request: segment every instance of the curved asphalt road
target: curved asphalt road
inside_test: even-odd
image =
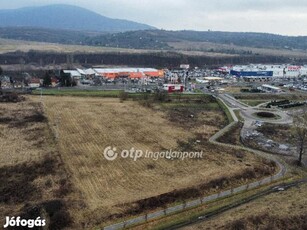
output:
[[[256,107],[252,107],[239,101],[233,97],[227,94],[222,94],[218,96],[218,97],[226,103],[231,110],[235,110],[240,109],[243,117],[248,124],[252,123],[255,121],[260,121],[273,124],[291,124],[293,121],[292,117],[290,116],[284,111],[276,109],[262,109],[257,106]],[[279,119],[265,119],[257,117],[252,114],[254,114],[261,111],[270,112],[274,113],[280,117]]]

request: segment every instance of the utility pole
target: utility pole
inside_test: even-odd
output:
[[[40,90],[41,92],[41,96],[40,94],[41,97],[41,101],[43,101],[43,90],[41,86]]]

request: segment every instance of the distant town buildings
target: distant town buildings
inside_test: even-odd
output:
[[[242,65],[227,67],[223,67],[220,69],[227,72],[231,75],[234,76],[241,77],[249,81],[264,80],[269,80],[272,78],[294,78],[303,76],[307,76],[307,66],[284,65],[260,65],[262,64],[257,65],[253,64],[255,65]]]
[[[149,77],[154,77],[159,78],[164,77],[164,71],[151,68],[89,68],[91,69],[86,69],[66,70],[62,71],[66,74],[69,74],[72,78],[77,79],[88,77],[100,76],[101,77],[109,80],[113,80],[117,78],[121,78],[140,79]]]

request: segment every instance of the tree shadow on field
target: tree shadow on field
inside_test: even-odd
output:
[[[55,160],[51,158],[47,158],[41,162],[33,163],[25,163],[17,165],[1,167],[0,170],[0,176],[1,180],[0,187],[0,203],[11,204],[18,204],[22,203],[39,198],[41,194],[41,190],[34,185],[33,181],[40,176],[51,175],[55,173],[55,169],[57,164]]]
[[[30,163],[25,163],[14,166],[0,167],[0,174],[1,180],[0,189],[0,204],[11,205],[25,205],[16,216],[20,216],[23,219],[35,219],[39,217],[46,220],[47,225],[44,229],[48,229],[55,230],[62,229],[68,226],[73,222],[68,210],[67,204],[64,197],[73,190],[70,186],[70,183],[66,179],[60,180],[60,187],[55,193],[55,200],[45,200],[41,201],[42,193],[43,193],[42,189],[33,183],[35,179],[50,175],[55,175],[59,167],[59,162],[50,157],[46,157],[43,161],[29,164]],[[29,229],[25,227],[10,228],[13,229]],[[35,227],[31,229],[43,229],[40,227]]]

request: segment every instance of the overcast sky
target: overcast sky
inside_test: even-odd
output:
[[[225,31],[256,32],[267,32],[288,35],[307,35],[307,0],[104,0],[100,1],[96,0],[57,0],[53,1],[47,0],[0,0],[0,9],[7,9],[24,7],[29,6],[38,6],[52,4],[71,4],[87,8],[108,17],[126,19],[148,24],[161,29],[180,30],[184,29]]]

